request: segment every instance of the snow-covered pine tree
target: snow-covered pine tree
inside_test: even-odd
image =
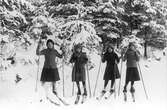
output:
[[[67,63],[69,60],[73,46],[79,43],[83,43],[88,54],[94,52],[96,52],[99,44],[100,39],[96,34],[96,32],[94,28],[94,24],[93,24],[88,20],[90,19],[86,19],[87,12],[92,9],[92,7],[94,7],[90,5],[95,3],[92,1],[74,1],[58,1],[48,0],[47,2],[43,4],[43,1],[38,7],[39,10],[43,10],[42,13],[38,14],[38,16],[34,17],[33,24],[30,29],[33,35],[38,37],[40,36],[44,36],[44,38],[50,38],[54,40],[57,44],[57,46],[66,45],[66,53],[65,62]],[[50,34],[46,33],[47,31],[51,33]],[[91,9],[87,9],[88,7],[91,8]],[[46,28],[44,30],[43,26],[44,27]],[[39,12],[41,11],[37,11],[35,12]],[[37,33],[34,32],[39,32]]]
[[[101,37],[103,42],[105,43],[105,42],[110,40],[112,44],[113,43],[116,43],[116,40],[114,39],[122,39],[121,37],[124,35],[126,35],[126,29],[125,31],[127,24],[122,19],[122,15],[124,12],[123,5],[123,1],[113,0],[104,0],[106,1],[101,1],[97,2],[95,10],[90,11],[87,16],[91,18],[90,20],[94,25],[95,23],[95,28],[98,33],[99,37]]]
[[[142,24],[140,26],[140,30],[137,34],[138,37],[143,38],[145,42],[144,43],[144,47],[145,53],[144,51],[144,56],[147,57],[147,47],[148,45],[154,47],[159,48],[163,48],[165,47],[166,39],[166,31],[165,33],[166,27],[166,22],[165,18],[167,13],[166,9],[163,4],[162,2],[155,1],[153,2],[145,1],[145,4],[144,2],[136,3],[143,5],[145,10],[142,12],[143,14]]]
[[[33,16],[34,6],[30,5],[32,4],[30,3],[25,0],[1,0],[0,5],[0,12],[1,16],[0,17],[0,33],[1,51],[0,52],[2,56],[0,57],[5,60],[2,61],[6,62],[6,59],[10,59],[13,58],[16,53],[17,49],[18,48],[22,47],[26,50],[28,46],[32,44],[33,41],[31,39],[28,32],[28,28],[31,23],[31,21],[30,17]],[[5,48],[7,49],[4,49]]]
[[[156,21],[158,21],[157,17],[158,18],[162,19],[159,21],[163,21],[164,18],[160,13],[164,12],[164,14],[162,15],[166,16],[164,8],[163,11],[159,13],[159,12],[161,9],[159,8],[157,8],[151,4],[149,0],[127,0],[129,1],[125,1],[124,6],[125,12],[123,16],[123,21],[127,22],[128,25],[127,30],[129,30],[129,34],[132,34],[135,30],[135,35],[140,38],[144,40],[145,41],[144,44],[145,50],[144,54],[146,58],[147,54],[147,45],[154,44],[156,43],[154,42],[156,41],[160,43],[161,46],[163,46],[162,42],[164,42],[164,37],[163,35],[163,41],[161,36],[160,38],[160,32],[162,36],[163,34],[164,36],[164,31],[163,31],[165,28],[165,24],[167,23],[163,23],[164,25],[161,24]],[[157,36],[157,39],[155,40],[155,35]],[[158,37],[156,34],[159,33],[159,35]],[[158,39],[161,39],[161,41],[159,40]],[[159,14],[156,13],[158,12]]]

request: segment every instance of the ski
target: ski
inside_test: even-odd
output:
[[[63,100],[60,96],[58,96],[56,92],[53,92],[59,100],[60,101],[62,101],[60,102],[66,106],[70,105],[69,104]]]
[[[126,103],[127,99],[127,92],[124,92],[124,100]]]
[[[66,106],[70,105],[61,98],[57,95],[57,98]]]
[[[74,103],[77,104],[78,104],[81,96],[79,95],[78,94]]]
[[[56,101],[51,100],[48,96],[47,99],[47,100],[53,104],[57,106],[60,106],[60,104],[55,102]]]
[[[85,103],[85,102],[87,98],[87,96],[86,95],[82,95],[82,99],[81,104]]]

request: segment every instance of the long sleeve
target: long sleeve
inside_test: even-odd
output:
[[[55,49],[55,53],[57,57],[62,58],[63,57],[63,53],[61,54],[56,50]]]
[[[140,52],[138,51],[135,52],[136,57],[136,61],[139,61],[140,59]]]
[[[40,45],[38,45],[36,50],[36,54],[39,55],[45,55],[46,51],[44,50],[46,49],[40,50]]]
[[[115,58],[117,63],[119,63],[120,60],[117,54],[115,52]]]
[[[73,53],[70,59],[70,63],[71,63],[75,62],[76,58],[74,53]]]

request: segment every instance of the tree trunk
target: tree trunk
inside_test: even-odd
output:
[[[144,46],[144,56],[147,60],[148,57],[147,52],[147,41],[145,41]]]

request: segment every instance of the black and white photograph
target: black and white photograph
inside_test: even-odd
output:
[[[167,0],[0,0],[0,109],[5,110],[87,110],[89,109],[98,110],[167,110]]]

